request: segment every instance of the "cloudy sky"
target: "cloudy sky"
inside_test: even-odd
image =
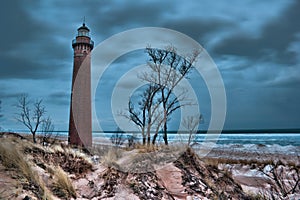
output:
[[[264,1],[250,0],[212,1],[208,0],[194,1],[156,1],[152,0],[138,1],[105,0],[101,1],[68,0],[64,1],[57,0],[41,1],[28,0],[24,1],[10,0],[2,3],[0,15],[1,28],[0,81],[0,99],[2,103],[2,112],[5,116],[0,120],[0,125],[6,130],[16,130],[25,129],[14,119],[16,111],[14,104],[20,94],[26,93],[33,99],[42,98],[47,109],[47,114],[51,116],[58,130],[68,130],[73,53],[70,41],[76,36],[76,30],[82,23],[83,16],[85,16],[87,25],[91,30],[91,35],[96,45],[113,35],[133,28],[150,27],[162,27],[172,29],[183,33],[199,42],[207,51],[218,67],[224,81],[227,98],[227,114],[224,129],[278,128],[300,128],[300,1],[294,0],[268,0]],[[102,112],[100,121],[109,122],[106,129],[115,129],[109,111],[99,108]],[[111,90],[109,86],[100,93],[109,99]],[[113,65],[127,66],[126,59],[121,59]],[[209,115],[209,106],[202,105],[205,114]],[[106,72],[108,77],[114,77],[114,70]]]

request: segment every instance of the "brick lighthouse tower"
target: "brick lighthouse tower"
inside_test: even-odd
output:
[[[94,46],[94,43],[91,39],[89,35],[90,29],[84,24],[76,30],[78,31],[76,38],[72,42],[72,47],[74,51],[73,70],[72,82],[71,103],[70,115],[69,128],[69,144],[77,146],[91,147],[92,143],[92,126],[91,117],[92,119],[91,110],[91,56],[90,54]]]

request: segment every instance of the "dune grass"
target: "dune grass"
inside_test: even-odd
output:
[[[0,158],[2,165],[6,167],[7,170],[15,171],[17,172],[16,177],[17,178],[22,182],[23,188],[31,188],[31,191],[40,199],[44,199],[51,200],[52,198],[47,189],[44,183],[40,180],[39,176],[35,173],[33,171],[30,164],[25,158],[19,147],[14,144],[13,141],[1,141],[0,146]]]
[[[71,197],[76,198],[77,195],[76,194],[75,188],[73,186],[71,181],[68,176],[63,170],[61,167],[56,167],[50,171],[54,174],[54,181],[51,188],[52,188],[53,193],[57,196],[63,199],[70,199]]]

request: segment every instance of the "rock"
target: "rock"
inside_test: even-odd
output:
[[[187,195],[186,191],[185,193],[185,188],[182,184],[182,174],[180,169],[174,166],[175,165],[171,163],[164,166],[164,167],[157,170],[157,175],[162,182],[162,185],[174,196],[181,199],[186,199]]]
[[[95,155],[91,157],[92,162],[97,165],[98,163],[99,165],[99,156],[97,155]]]
[[[33,200],[28,196],[27,195],[22,199],[25,200]]]

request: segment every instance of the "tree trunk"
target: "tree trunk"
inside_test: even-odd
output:
[[[189,146],[190,146],[193,132],[190,130],[189,132],[188,145]]]
[[[143,126],[142,131],[142,138],[143,136],[142,140],[142,144],[145,145],[146,143],[146,137],[145,133],[145,129]]]
[[[147,141],[147,145],[150,146],[151,140],[150,136],[148,136]]]
[[[158,135],[158,132],[156,132],[153,137],[152,142],[153,145],[155,145],[156,139]]]
[[[147,145],[149,146],[151,142],[151,124],[148,124],[147,129]]]
[[[34,131],[32,134],[33,138],[33,142],[36,143],[36,133]]]
[[[166,146],[167,144],[168,146],[168,142],[167,131],[167,123],[165,120],[164,125],[163,134],[163,138]]]
[[[163,133],[163,138],[166,146],[167,145],[168,145],[167,130],[167,113],[166,106],[166,102],[163,102],[164,116],[164,120],[163,124],[164,122]],[[163,99],[165,98],[164,95],[163,90],[162,93]]]
[[[146,138],[147,137],[143,136],[143,145],[147,144],[146,143]]]

